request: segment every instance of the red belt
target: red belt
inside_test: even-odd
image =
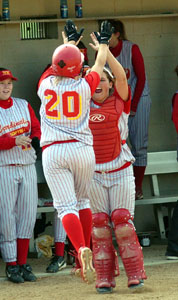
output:
[[[112,173],[123,170],[124,169],[130,166],[131,164],[131,162],[128,162],[126,163],[121,167],[120,168],[109,171],[95,171],[96,173],[105,174]]]
[[[25,165],[23,164],[10,164],[7,166],[12,166],[21,167]]]
[[[55,144],[71,143],[74,142],[80,142],[78,140],[74,139],[71,140],[59,141],[58,141],[51,143],[47,145],[45,145],[42,147],[42,151],[46,149],[48,147]]]

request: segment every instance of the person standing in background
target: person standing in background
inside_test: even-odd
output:
[[[129,139],[131,146],[131,151],[135,158],[134,168],[134,172],[136,189],[136,199],[143,199],[142,184],[147,163],[148,132],[149,126],[149,122],[151,102],[150,93],[146,76],[144,62],[143,57],[138,46],[127,39],[126,37],[124,25],[121,21],[109,20],[114,28],[114,32],[109,42],[110,51],[114,56],[121,64],[125,70],[127,76],[128,82],[131,88],[131,93],[132,97],[131,108],[130,114],[128,122],[129,130]]]
[[[13,89],[13,81],[18,80],[12,74],[10,70],[4,68],[0,68],[0,192],[0,249],[3,259],[6,263],[6,275],[9,280],[15,283],[22,283],[25,281],[36,281],[36,277],[32,272],[31,266],[26,263],[27,259],[30,238],[32,237],[34,227],[36,219],[38,197],[37,186],[37,177],[35,165],[36,157],[36,153],[39,149],[39,142],[41,134],[40,129],[40,124],[31,106],[26,100],[18,98],[11,97]]]
[[[166,254],[165,254],[167,259],[170,260],[178,260],[178,200],[174,209],[172,217],[169,231],[168,236],[168,242]],[[178,91],[176,91],[173,96],[172,99],[172,120],[174,124],[177,134],[177,162],[178,160]],[[175,69],[175,71],[178,77],[178,64]]]

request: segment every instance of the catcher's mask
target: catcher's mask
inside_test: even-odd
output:
[[[76,46],[71,44],[63,44],[55,49],[55,50],[52,57],[52,67],[56,74],[56,75],[65,77],[69,77],[73,78],[81,73],[82,68],[84,60],[84,56]]]

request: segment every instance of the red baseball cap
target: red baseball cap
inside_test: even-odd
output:
[[[10,78],[11,79],[15,81],[18,80],[17,78],[13,76],[10,70],[6,69],[7,70],[1,70],[0,73],[0,81],[2,81]]]

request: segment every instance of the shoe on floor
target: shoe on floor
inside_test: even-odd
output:
[[[108,294],[113,292],[113,291],[112,287],[103,287],[99,288],[96,288],[97,292],[100,294]]]
[[[135,289],[140,288],[144,286],[144,280],[133,280],[129,281],[128,287],[131,289]]]
[[[37,280],[36,276],[32,273],[32,269],[30,265],[26,264],[20,266],[20,271],[21,275],[25,281],[34,282]]]
[[[135,196],[135,200],[142,200],[143,198],[143,193],[141,189],[138,189],[136,192]]]
[[[21,274],[20,271],[20,267],[17,265],[10,265],[6,267],[6,275],[9,281],[13,282],[14,283],[24,283],[24,279]]]
[[[93,266],[92,257],[92,252],[90,248],[86,247],[81,247],[79,250],[78,254],[78,258],[81,268],[81,275],[84,281],[88,283],[93,283],[96,277],[96,274],[95,270]]]
[[[46,272],[49,273],[55,273],[65,268],[66,266],[66,261],[65,261],[63,256],[54,256],[51,260],[51,261],[48,267],[46,268]]]
[[[178,260],[178,255],[172,254],[170,254],[166,253],[165,255],[167,260]]]
[[[75,265],[74,263],[73,267],[71,271],[71,275],[74,275],[78,277],[81,277],[81,267],[79,261],[77,257],[75,257]]]

